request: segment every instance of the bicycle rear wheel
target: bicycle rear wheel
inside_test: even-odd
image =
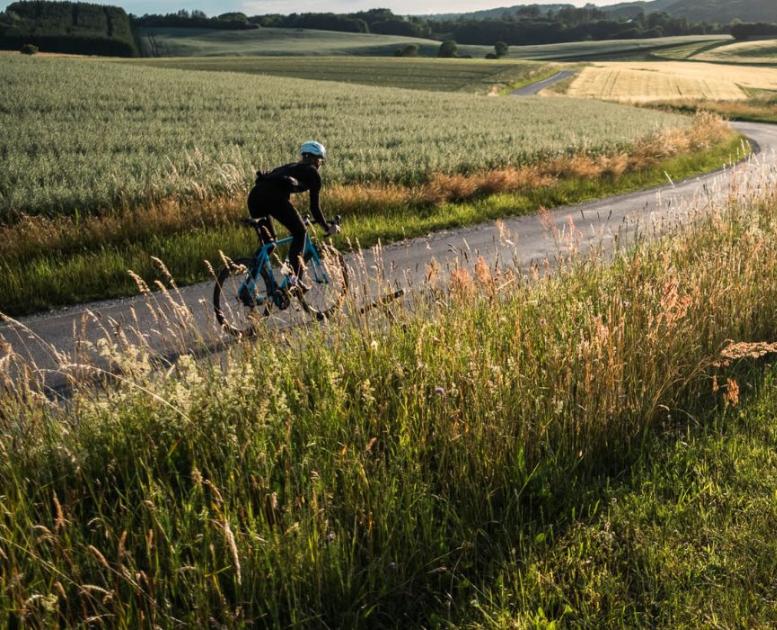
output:
[[[310,285],[310,289],[298,297],[303,309],[320,320],[331,316],[341,305],[348,288],[348,273],[342,254],[331,245],[321,245],[318,256],[311,256],[306,258],[306,283]]]
[[[213,301],[216,318],[223,330],[236,337],[250,337],[256,334],[256,328],[260,320],[269,315],[271,302],[267,295],[264,273],[260,274],[254,283],[252,276],[254,260],[249,258],[242,258],[230,262],[220,270],[214,287]]]

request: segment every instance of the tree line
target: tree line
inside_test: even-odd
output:
[[[208,28],[222,30],[247,30],[260,28],[257,23],[250,22],[245,14],[238,12],[229,12],[213,17],[209,17],[202,11],[196,10],[190,11],[180,10],[175,13],[165,14],[147,14],[141,17],[130,16],[134,27],[161,27]]]
[[[348,14],[320,13],[293,13],[289,15],[272,14],[255,16],[247,19],[252,22],[264,27],[303,28],[344,31],[345,32],[384,34],[424,38],[429,38],[434,35],[430,20],[419,16],[405,17],[395,15],[390,9],[372,9]]]
[[[525,5],[499,17],[478,19],[464,15],[454,19],[417,16],[398,16],[388,9],[375,9],[344,14],[328,13],[293,13],[288,15],[272,14],[249,16],[243,13],[233,12],[209,18],[201,11],[179,11],[175,14],[131,16],[133,23],[138,26],[196,27],[225,29],[274,28],[294,28],[326,30],[355,33],[370,33],[456,41],[461,44],[494,45],[499,42],[511,45],[546,44],[572,41],[647,38],[702,34],[730,33],[739,39],[763,36],[777,35],[777,25],[761,23],[733,23],[693,22],[683,17],[674,17],[665,12],[643,13],[627,16],[619,16],[591,5],[580,8],[565,5],[555,10],[539,5]]]
[[[0,49],[19,49],[28,44],[45,51],[78,54],[89,54],[115,56],[135,56],[139,52],[129,16],[122,8],[81,2],[52,2],[40,0],[14,2],[7,7],[4,13],[0,13]]]
[[[614,18],[607,12],[590,5],[582,8],[564,7],[556,11],[543,9],[537,5],[529,5],[497,18],[475,19],[464,16],[454,19],[436,19],[432,17],[403,17],[395,15],[388,9],[378,9],[347,14],[314,13],[254,16],[247,20],[265,27],[316,28],[349,32],[376,33],[438,39],[453,39],[462,44],[494,45],[498,40],[513,45],[555,43],[568,41],[643,38],[724,32],[729,27],[707,23],[693,23],[684,18],[675,18],[666,13],[639,14],[630,18]]]
[[[538,16],[522,16],[517,19],[461,20],[439,24],[440,29],[461,44],[492,44],[497,41],[503,41],[511,45],[529,45],[591,40],[653,38],[657,37],[713,33],[724,31],[719,25],[689,22],[684,18],[675,18],[665,13],[640,14],[631,19],[612,19],[606,12],[590,7],[580,9],[568,8]]]
[[[762,37],[777,37],[777,24],[760,22],[756,23],[734,23],[731,28],[731,33],[734,38],[738,40],[745,40]]]
[[[538,5],[527,5],[496,18],[474,19],[465,15],[453,19],[416,16],[405,17],[396,15],[389,9],[377,9],[346,14],[322,13],[295,13],[288,15],[273,14],[245,17],[247,22],[264,27],[302,28],[332,30],[345,32],[389,34],[457,42],[462,44],[493,45],[500,43],[511,45],[549,44],[573,41],[619,39],[644,39],[671,36],[730,33],[737,39],[777,36],[777,24],[733,22],[729,24],[713,22],[693,22],[684,17],[674,17],[665,12],[640,13],[628,16],[619,16],[591,5],[580,8],[565,6],[555,10]]]

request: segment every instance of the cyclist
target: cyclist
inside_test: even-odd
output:
[[[310,211],[314,219],[325,231],[327,236],[335,234],[339,231],[339,226],[326,220],[319,204],[319,196],[321,185],[319,170],[326,157],[326,149],[320,142],[308,141],[302,144],[300,150],[301,159],[297,162],[281,166],[267,173],[258,172],[255,184],[248,196],[247,205],[251,217],[263,220],[261,230],[264,241],[275,240],[275,233],[272,218],[276,219],[287,228],[293,238],[289,252],[289,260],[292,272],[290,287],[306,291],[310,288],[302,282],[303,264],[302,256],[305,244],[306,232],[304,221],[290,200],[291,194],[309,191]]]

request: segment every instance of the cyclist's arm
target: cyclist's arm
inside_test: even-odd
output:
[[[328,223],[320,207],[320,197],[321,181],[320,176],[317,171],[313,170],[315,175],[309,189],[310,203],[310,211],[313,216],[316,223],[325,228],[328,227]]]

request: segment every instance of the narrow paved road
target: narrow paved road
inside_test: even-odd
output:
[[[574,75],[576,71],[565,70],[557,73],[545,80],[522,87],[515,90],[510,93],[511,96],[527,96],[536,95],[544,89],[562,81]]]
[[[494,223],[441,232],[366,251],[362,263],[353,254],[346,259],[350,265],[370,269],[377,266],[394,286],[411,287],[422,282],[433,259],[444,269],[457,265],[472,265],[479,255],[492,264],[497,260],[527,268],[559,253],[558,234],[568,233],[573,223],[579,252],[600,243],[609,248],[662,219],[665,230],[682,220],[688,207],[705,208],[716,199],[725,199],[758,163],[774,164],[777,147],[777,126],[753,123],[735,123],[735,127],[759,146],[762,152],[753,163],[747,161],[731,169],[660,188],[552,210],[544,217],[533,215],[505,219],[502,226],[510,235],[507,239]],[[158,303],[162,312],[171,313],[164,296],[138,297],[94,303],[21,319],[23,329],[7,324],[0,326],[0,337],[10,343],[16,352],[33,360],[41,368],[54,370],[65,360],[59,353],[73,357],[77,348],[87,347],[99,338],[135,330],[156,352],[171,353],[183,346],[192,345],[191,329],[198,330],[197,347],[222,347],[226,338],[216,327],[210,302],[213,283],[209,282],[182,288],[176,298],[187,307],[177,309],[195,326],[179,327],[150,312],[149,303]],[[63,378],[54,371],[46,380],[53,387],[62,386]]]

